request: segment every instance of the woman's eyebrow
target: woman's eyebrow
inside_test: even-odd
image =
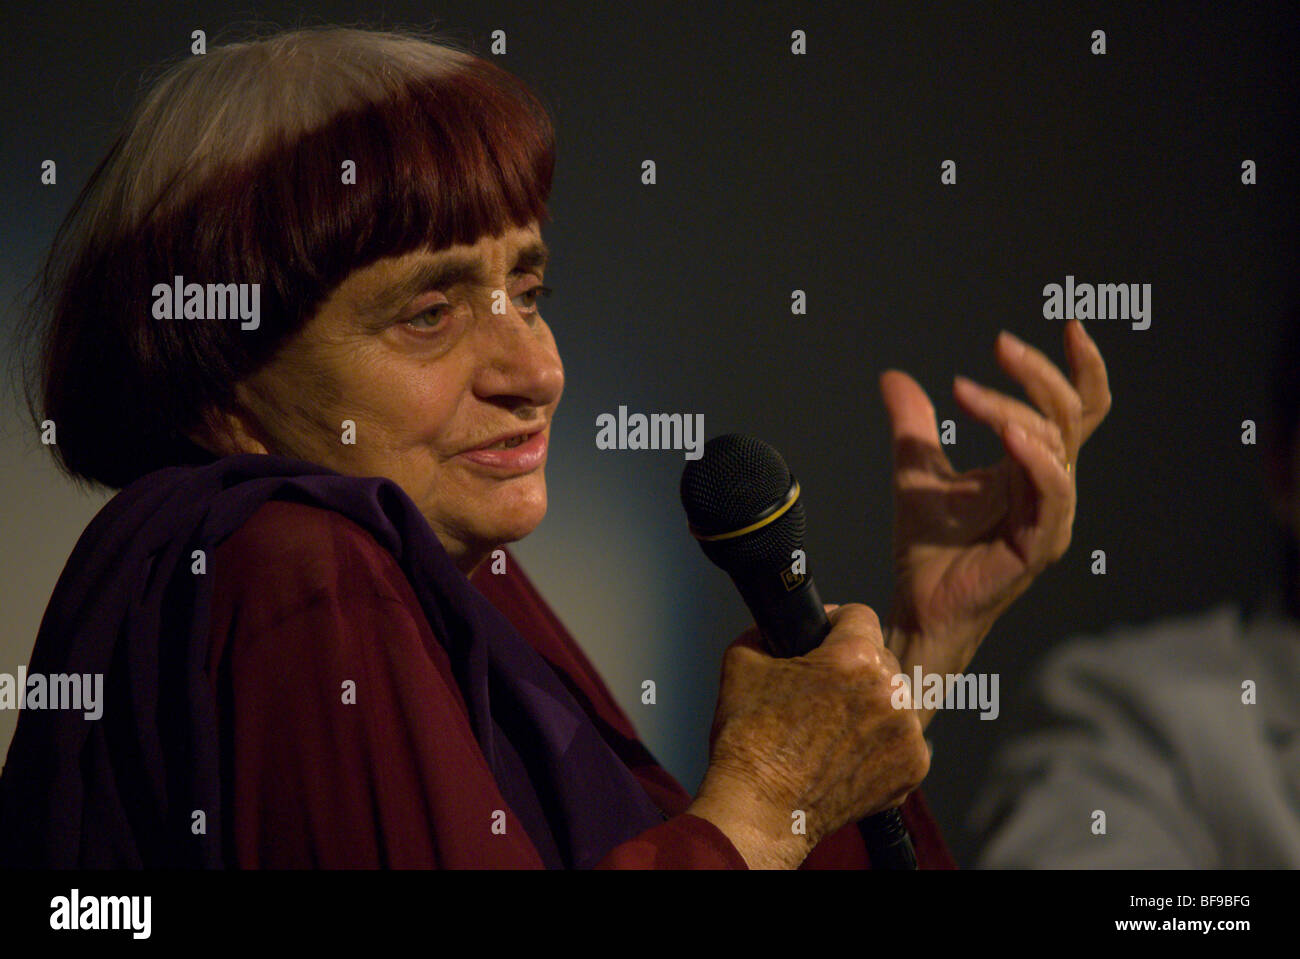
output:
[[[445,254],[436,259],[422,260],[394,283],[387,286],[365,304],[363,311],[369,313],[386,313],[398,308],[412,298],[424,291],[469,281],[484,284],[488,281],[480,258],[472,254]],[[517,250],[514,266],[508,275],[515,276],[530,270],[546,266],[549,258],[549,250],[544,242],[536,239]]]
[[[540,267],[545,267],[549,259],[549,249],[542,240],[534,240],[517,250],[515,265],[511,272],[513,274]]]

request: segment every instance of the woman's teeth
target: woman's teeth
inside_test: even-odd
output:
[[[510,448],[517,446],[526,441],[530,437],[524,436],[518,436],[494,444],[484,448],[493,450]]]

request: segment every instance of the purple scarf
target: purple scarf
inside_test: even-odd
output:
[[[390,479],[346,477],[322,466],[275,456],[247,454],[158,470],[129,485],[104,506],[80,538],[51,596],[29,664],[29,673],[104,674],[103,715],[90,721],[78,710],[22,710],[0,783],[0,867],[63,868],[224,868],[216,706],[207,670],[212,575],[191,574],[191,551],[202,548],[208,557],[267,500],[282,499],[337,511],[364,528],[393,556],[409,580],[434,634],[444,644],[481,750],[507,803],[521,821],[547,868],[590,868],[617,845],[662,822],[664,817],[546,662],[454,564],[413,501]],[[192,836],[190,816],[197,808],[207,811],[207,834]]]

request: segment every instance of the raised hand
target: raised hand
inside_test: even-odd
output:
[[[1002,369],[1021,384],[1034,406],[957,376],[953,394],[963,410],[999,433],[1007,454],[997,465],[956,473],[941,446],[933,407],[919,383],[899,370],[882,373],[879,386],[892,426],[895,512],[893,544],[896,582],[886,638],[907,676],[917,663],[927,672],[956,673],[964,670],[995,620],[1044,568],[1061,557],[1070,543],[1076,504],[1077,459],[1082,445],[1107,415],[1111,402],[1105,365],[1096,345],[1076,319],[1064,331],[1069,379],[1041,352],[1003,330],[994,350]]]

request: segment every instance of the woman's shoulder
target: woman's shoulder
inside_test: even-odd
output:
[[[307,601],[328,593],[375,594],[408,605],[415,597],[394,556],[360,525],[336,510],[286,500],[270,500],[258,507],[248,519],[218,547],[213,558],[217,585],[225,595],[253,594],[276,603]]]

